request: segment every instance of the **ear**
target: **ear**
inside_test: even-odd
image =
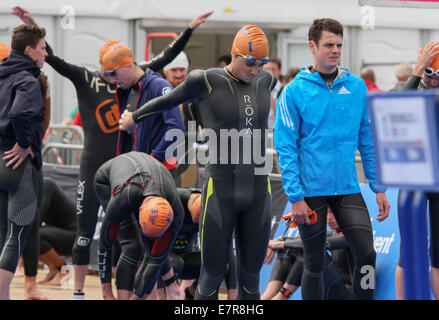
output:
[[[312,40],[310,40],[309,43],[309,48],[312,54],[314,54],[317,50],[317,44]]]
[[[24,52],[26,55],[31,56],[31,48],[32,50],[31,45],[30,47],[29,45],[25,47]]]

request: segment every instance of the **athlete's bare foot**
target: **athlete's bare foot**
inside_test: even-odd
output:
[[[49,272],[46,274],[45,278],[39,281],[38,284],[46,285],[47,283],[48,282],[54,278],[58,272],[59,271],[55,268],[53,268],[49,267]]]
[[[37,286],[36,277],[25,277],[25,286],[24,299],[27,300],[48,300],[48,298],[43,292],[39,290]]]
[[[166,287],[166,299],[169,300],[184,300],[185,298],[185,294],[183,289],[174,281],[173,283]]]
[[[66,274],[62,274],[62,273],[57,271],[55,275],[51,280],[46,283],[46,285],[55,286],[61,286],[61,281]]]

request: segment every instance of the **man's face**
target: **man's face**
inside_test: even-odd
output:
[[[133,65],[132,65],[120,68],[114,70],[113,74],[109,75],[107,75],[107,79],[111,84],[115,84],[119,87],[123,89],[127,89],[131,87],[134,83]]]
[[[423,78],[423,80],[425,84],[428,88],[434,89],[439,88],[439,76],[438,76],[434,74],[429,76],[424,73]]]
[[[322,31],[322,35],[320,40],[317,45],[312,39],[309,43],[309,47],[313,55],[314,59],[314,67],[320,72],[329,73],[334,72],[340,61],[342,51],[342,47],[343,39],[341,35],[337,35],[333,33],[326,31]]]
[[[241,80],[247,83],[254,81],[259,74],[263,69],[263,65],[256,63],[252,66],[248,65],[248,63],[247,59],[240,56],[234,55],[232,55],[232,72]]]
[[[278,81],[281,74],[281,70],[276,63],[270,61],[265,65],[264,65],[263,69],[270,72],[275,76]]]
[[[39,68],[41,69],[48,54],[46,50],[46,43],[44,38],[41,38],[38,42],[35,48],[30,47],[32,46],[27,46],[25,49],[25,53],[34,61],[35,61]]]
[[[166,79],[174,88],[176,87],[184,81],[187,75],[187,68],[177,67],[163,71]]]

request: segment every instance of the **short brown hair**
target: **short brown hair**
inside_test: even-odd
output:
[[[35,25],[23,24],[13,29],[12,34],[12,38],[11,45],[12,49],[20,52],[24,53],[25,48],[28,46],[35,48],[40,40],[45,37],[46,33],[45,29],[41,27]]]
[[[324,18],[322,19],[315,19],[309,29],[308,36],[308,37],[310,41],[314,41],[317,45],[321,38],[323,30],[340,36],[343,37],[343,27],[341,23],[334,19],[328,18]]]

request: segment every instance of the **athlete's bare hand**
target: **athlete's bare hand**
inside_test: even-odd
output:
[[[202,23],[206,22],[207,18],[212,14],[213,14],[214,10],[211,11],[206,13],[194,19],[190,22],[189,27],[190,28],[194,30],[199,27]]]
[[[130,133],[134,132],[135,127],[136,125],[133,119],[132,112],[130,112],[127,110],[125,110],[121,116],[120,120],[119,121],[119,129],[127,132]]]
[[[429,67],[434,58],[439,54],[439,42],[437,41],[430,41],[424,48],[420,48],[418,52],[418,60],[416,65],[413,71],[413,75],[420,77],[422,77],[424,70],[428,67]]]
[[[23,8],[19,6],[16,6],[12,8],[12,14],[13,14],[19,17],[23,23],[32,25],[36,25],[36,22],[31,13]]]
[[[384,192],[379,192],[377,193],[376,194],[376,199],[379,209],[379,213],[377,217],[377,220],[380,222],[384,221],[389,215],[390,208],[390,204]]]
[[[268,248],[264,262],[264,264],[271,264],[273,259],[276,252],[281,249],[284,248],[284,242],[282,241],[273,240],[269,240]]]
[[[14,165],[12,168],[14,170],[20,167],[21,165],[29,155],[33,158],[34,158],[34,154],[31,147],[23,148],[18,145],[18,143],[17,142],[11,150],[5,152],[6,157],[5,155],[3,158],[4,161],[10,160],[6,163],[6,167],[11,167],[9,166]]]
[[[309,207],[304,200],[302,200],[292,203],[291,210],[294,219],[297,223],[310,225],[311,223],[309,218],[308,211],[310,211]]]

